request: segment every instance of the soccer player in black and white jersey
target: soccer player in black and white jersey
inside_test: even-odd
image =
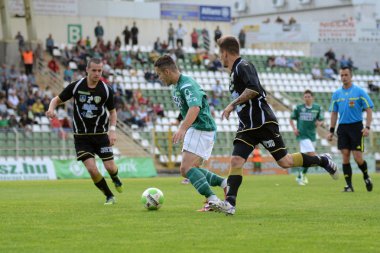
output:
[[[115,203],[115,198],[112,192],[109,188],[104,178],[97,168],[95,160],[95,154],[101,158],[106,169],[110,175],[117,191],[121,193],[123,189],[123,185],[118,176],[118,170],[114,161],[112,147],[116,140],[116,128],[117,116],[114,104],[114,94],[111,87],[99,79],[102,76],[103,66],[101,59],[93,58],[88,61],[86,69],[87,73],[86,77],[71,83],[57,96],[53,98],[46,113],[47,117],[52,118],[56,116],[55,111],[56,107],[72,98],[74,104],[73,129],[77,160],[83,162],[97,188],[103,192],[106,197],[105,205],[111,205]]]
[[[232,111],[236,111],[239,121],[239,126],[233,143],[234,147],[231,158],[226,200],[215,205],[210,204],[216,209],[227,214],[234,214],[238,190],[242,182],[243,166],[256,145],[260,143],[267,149],[282,168],[301,167],[309,167],[318,165],[324,168],[334,179],[338,179],[338,172],[336,164],[333,162],[329,154],[325,154],[317,156],[311,156],[301,153],[288,154],[287,149],[280,134],[277,120],[271,108],[266,101],[266,93],[259,81],[257,72],[253,64],[241,58],[238,40],[232,36],[223,36],[218,41],[220,57],[223,65],[230,71],[230,90],[233,101],[223,110],[222,117],[228,119]]]

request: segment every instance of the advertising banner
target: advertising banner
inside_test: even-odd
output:
[[[14,159],[0,160],[0,180],[49,180],[56,179],[56,176],[52,161],[48,158],[44,159],[32,159],[18,160]]]
[[[231,20],[231,14],[230,7],[224,6],[200,6],[200,20],[203,21],[217,21],[230,22]]]
[[[115,161],[119,171],[119,176],[122,178],[150,177],[154,177],[158,175],[154,165],[152,158],[131,158],[123,157],[116,160]],[[90,178],[90,176],[82,162],[74,160],[55,160],[54,158],[53,162],[56,172],[57,178],[60,179]],[[105,169],[103,163],[100,159],[97,159],[96,162],[98,168],[103,176],[108,177],[108,173]]]
[[[180,20],[199,20],[199,6],[197,5],[177,4],[171,4],[161,3],[160,8],[161,6],[161,19]]]

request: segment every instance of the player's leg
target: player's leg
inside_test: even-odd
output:
[[[96,153],[102,160],[105,167],[105,168],[109,174],[114,185],[116,190],[120,193],[123,191],[123,185],[119,177],[118,176],[118,169],[114,161],[113,150],[111,146],[110,145],[109,139],[107,134],[103,134],[105,135],[100,135],[95,138],[94,140],[96,143]]]
[[[346,192],[353,192],[354,190],[352,183],[352,170],[350,162],[350,156],[351,152],[349,149],[343,148],[345,149],[341,149],[342,159],[342,165],[344,178],[346,182],[346,186],[345,186],[343,191]]]
[[[94,138],[89,136],[78,136],[74,135],[74,142],[78,161],[82,161],[90,175],[95,185],[106,197],[106,203],[104,204],[110,203],[114,203],[113,194],[109,188],[104,178],[100,173],[96,165],[95,158],[96,146],[96,142],[94,142]]]
[[[234,144],[234,148],[230,162],[230,166],[229,175],[227,181],[227,194],[226,199],[232,206],[236,206],[236,200],[239,188],[242,182],[243,176],[243,166],[254,148],[254,145],[252,145],[239,139],[235,139]]]
[[[114,196],[110,189],[109,188],[105,179],[100,173],[96,165],[96,163],[95,158],[89,158],[83,161],[82,161],[89,173],[96,187],[106,196],[106,200],[105,205],[114,204],[115,202]]]
[[[208,202],[210,200],[216,200],[217,198],[207,181],[206,176],[197,168],[192,167],[195,161],[199,159],[199,156],[185,150],[182,153],[182,161],[180,167],[180,171],[182,176],[187,178],[191,181],[190,182],[199,193],[207,198]]]
[[[305,140],[301,140],[300,145],[301,146],[300,151],[301,153],[305,153],[310,156],[315,156],[317,155],[315,151],[315,143],[313,142],[309,139],[303,139]],[[306,175],[308,171],[309,167],[303,167],[302,174],[303,183],[306,184],[308,184],[308,179]]]
[[[358,165],[359,169],[361,170],[363,174],[363,178],[366,186],[367,191],[371,192],[373,188],[373,184],[371,179],[368,174],[367,162],[363,159],[363,155],[362,151],[360,151],[354,150],[356,151],[352,151],[354,159]]]
[[[113,159],[111,160],[103,161],[105,168],[108,172],[114,185],[116,190],[120,193],[123,192],[123,184],[120,179],[118,175],[118,169]]]
[[[363,126],[361,122],[353,124],[352,129],[353,130],[349,132],[351,143],[351,148],[353,156],[359,168],[362,172],[367,191],[372,191],[373,187],[372,181],[368,174],[367,162],[363,159],[364,145],[364,137],[362,136],[362,132]]]
[[[322,167],[330,174],[333,179],[338,180],[338,170],[336,165],[329,154],[324,154],[320,155],[310,156],[305,153],[298,153],[288,154],[284,143],[281,135],[279,131],[278,125],[274,124],[268,124],[268,126],[262,128],[262,137],[261,142],[265,148],[269,151],[276,161],[279,166],[285,169],[295,167],[312,167],[317,165]]]

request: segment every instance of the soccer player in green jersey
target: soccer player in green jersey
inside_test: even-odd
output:
[[[300,146],[300,152],[309,155],[314,156],[316,155],[315,151],[316,131],[316,127],[323,125],[324,117],[321,108],[318,104],[314,103],[314,99],[312,91],[308,90],[305,90],[303,96],[304,103],[296,106],[293,111],[290,120],[290,124],[296,137],[299,142]],[[304,185],[308,183],[308,178],[307,180],[306,174],[308,170],[308,167],[303,167],[303,169],[299,171],[299,175],[296,179],[299,185]],[[297,126],[295,126],[293,120],[297,120]]]
[[[206,197],[207,201],[220,202],[222,201],[215,195],[210,186],[221,186],[226,193],[227,187],[227,180],[207,170],[200,168],[203,162],[210,157],[214,143],[216,132],[216,125],[214,120],[211,115],[206,94],[195,80],[188,76],[181,74],[172,58],[167,55],[163,55],[154,64],[155,70],[160,80],[167,86],[172,86],[172,95],[173,101],[179,109],[183,119],[178,130],[173,136],[173,143],[176,144],[183,141],[182,156],[182,161],[180,167],[180,171],[182,176],[189,179],[191,183],[200,194]],[[210,211],[208,203],[207,203],[200,211]]]

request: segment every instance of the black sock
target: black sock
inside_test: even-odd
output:
[[[240,175],[230,175],[227,180],[228,190],[226,199],[231,205],[235,206],[236,204],[236,199],[238,191],[239,188],[242,182],[242,176]]]
[[[109,173],[110,177],[111,177],[112,181],[118,180],[118,175],[117,177],[118,173],[118,168],[114,174]]]
[[[350,163],[346,164],[342,164],[344,177],[346,182],[349,187],[352,187],[352,169]]]
[[[306,175],[309,168],[308,167],[304,167],[302,172],[305,176]]]
[[[99,190],[103,192],[105,196],[109,197],[113,196],[113,194],[109,188],[104,178],[104,177],[97,183],[95,183],[96,187],[100,189]]]
[[[324,159],[320,159],[320,157],[318,156],[312,156],[302,153],[301,153],[303,160],[302,168],[303,167],[310,167],[319,165],[323,167],[328,164],[327,163],[328,161],[327,162],[327,158],[325,162]]]
[[[364,163],[362,165],[358,165],[359,169],[363,172],[363,176],[364,180],[368,179],[369,175],[368,174],[367,164],[365,160]]]

